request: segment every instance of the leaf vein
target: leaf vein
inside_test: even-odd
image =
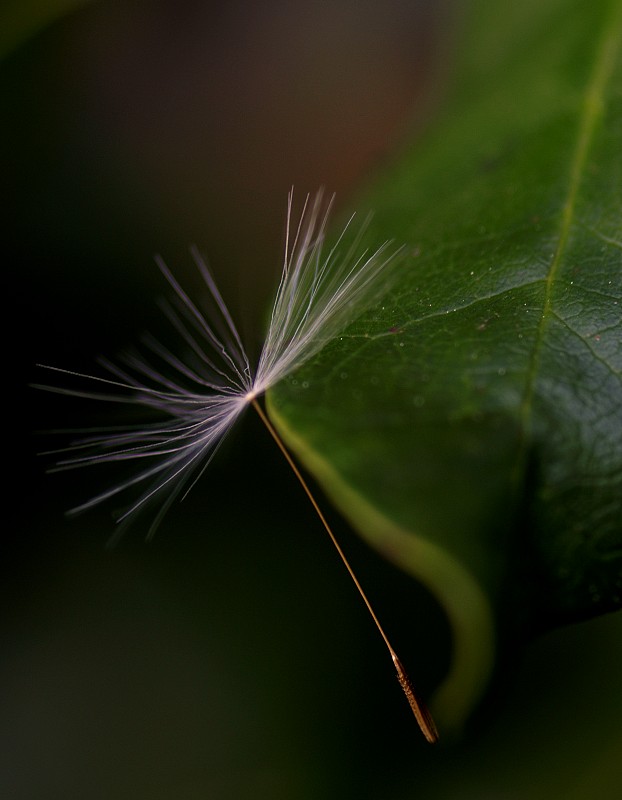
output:
[[[339,338],[358,339],[373,341],[387,337],[393,337],[397,334],[409,328],[435,318],[444,318],[451,314],[463,311],[488,301],[497,299],[520,289],[528,288],[543,282],[546,278],[539,278],[528,282],[518,283],[487,295],[474,297],[461,305],[450,305],[411,319],[399,325],[398,330],[388,330],[373,334],[368,333],[356,334],[344,334]]]
[[[567,320],[562,317],[557,311],[553,310],[550,313],[560,324],[574,336],[581,341],[590,352],[595,361],[599,362],[609,370],[613,376],[617,378],[622,382],[622,374],[618,371],[605,359],[598,353],[590,343],[590,339],[584,336],[570,325]]]
[[[541,317],[536,334],[520,415],[523,422],[524,437],[516,468],[521,466],[526,455],[526,444],[530,427],[530,415],[545,334],[548,324],[553,312],[553,289],[563,261],[575,215],[578,194],[591,144],[593,140],[597,121],[602,111],[604,91],[612,74],[619,47],[622,21],[622,3],[612,3],[614,15],[611,20],[607,15],[603,33],[595,52],[595,64],[587,84],[579,120],[576,142],[570,165],[568,188],[564,204],[562,208],[558,241],[545,282],[545,292]]]
[[[589,226],[584,226],[585,229],[591,234],[598,239],[603,242],[619,249],[622,249],[622,241],[617,240],[602,233],[596,229]]]

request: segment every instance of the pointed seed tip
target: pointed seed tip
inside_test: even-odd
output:
[[[395,653],[391,651],[391,655],[397,672],[398,681],[406,697],[422,733],[428,743],[434,744],[439,741],[439,736],[437,728],[432,716],[426,704],[418,696],[406,671]]]

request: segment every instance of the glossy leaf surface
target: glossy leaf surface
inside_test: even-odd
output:
[[[382,176],[358,205],[375,213],[366,237],[371,247],[391,237],[409,248],[397,279],[378,306],[323,349],[313,362],[269,393],[269,410],[283,437],[364,539],[432,589],[447,612],[454,632],[454,667],[437,695],[437,712],[446,725],[459,726],[486,688],[502,641],[514,644],[533,632],[621,607],[622,592],[622,2],[528,2],[509,8],[483,0],[472,4],[462,32],[463,52],[456,60],[454,85],[436,124]]]

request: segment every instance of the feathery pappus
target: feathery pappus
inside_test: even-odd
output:
[[[89,434],[61,451],[64,455],[54,469],[58,471],[115,462],[136,462],[136,472],[73,509],[73,513],[84,511],[114,497],[135,490],[134,498],[117,521],[126,521],[155,498],[161,501],[151,532],[177,497],[188,492],[207,468],[215,452],[249,405],[255,408],[302,485],[364,601],[390,653],[402,687],[427,741],[434,742],[439,736],[426,706],[416,697],[412,684],[387,638],[367,598],[300,471],[258,402],[258,398],[317,354],[322,347],[365,311],[386,286],[386,278],[403,249],[388,240],[372,252],[360,246],[365,225],[354,231],[354,214],[330,247],[326,243],[327,224],[334,198],[325,203],[322,192],[306,199],[298,223],[292,222],[293,192],[288,197],[285,249],[282,269],[258,363],[253,369],[234,321],[204,260],[195,248],[192,252],[206,290],[205,308],[192,300],[160,257],[157,264],[173,290],[173,301],[164,309],[183,347],[183,356],[150,336],[145,339],[147,353],[127,355],[117,362],[102,360],[108,376],[98,377],[47,366],[49,370],[98,386],[96,391],[47,386],[41,388],[69,395],[142,407],[160,417],[156,422]]]

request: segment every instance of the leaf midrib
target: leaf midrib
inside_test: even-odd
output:
[[[575,221],[575,212],[578,194],[584,173],[588,155],[594,136],[597,122],[603,108],[603,98],[607,84],[612,75],[622,35],[622,3],[613,2],[611,14],[607,15],[602,35],[595,51],[595,63],[585,91],[578,127],[576,142],[571,161],[567,194],[562,210],[557,244],[545,282],[542,314],[537,328],[520,412],[521,426],[523,433],[522,444],[517,462],[517,478],[522,472],[530,437],[533,401],[543,345],[548,324],[553,315],[553,292],[566,249],[572,226]]]

